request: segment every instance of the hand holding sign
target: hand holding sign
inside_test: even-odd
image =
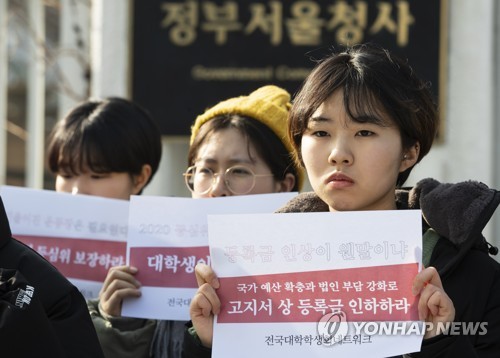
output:
[[[127,297],[140,297],[141,293],[139,289],[141,285],[135,278],[134,275],[138,272],[137,268],[129,266],[117,266],[111,268],[108,272],[102,288],[99,294],[100,303],[100,307],[103,312],[108,315],[117,317],[121,316],[121,311],[123,299]]]
[[[434,267],[428,267],[417,274],[414,280],[412,290],[415,295],[420,294],[418,306],[419,315],[420,319],[432,324],[432,329],[427,331],[424,337],[426,339],[431,338],[437,335],[437,323],[440,322],[444,323],[453,321],[455,317],[455,309],[452,301],[443,288],[439,274]]]
[[[198,264],[195,269],[196,277],[199,287],[190,305],[190,316],[194,327],[200,340],[205,347],[211,347],[213,338],[213,324],[214,316],[220,312],[220,306],[221,304],[215,290],[219,287],[219,282],[214,272],[210,266],[202,264]]]

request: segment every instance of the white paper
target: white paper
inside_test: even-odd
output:
[[[139,268],[137,278],[142,284],[140,298],[129,298],[123,301],[122,316],[170,320],[189,320],[189,304],[197,288],[193,267],[199,262],[210,264],[208,248],[207,214],[241,213],[271,213],[280,208],[298,193],[287,193],[264,194],[203,199],[143,196],[132,196],[130,202],[128,243],[127,248],[127,262]]]
[[[211,264],[220,279],[221,287],[218,292],[222,305],[221,313],[214,324],[213,357],[226,357],[237,352],[239,357],[271,357],[280,356],[303,358],[305,353],[309,357],[386,357],[420,350],[422,334],[371,335],[361,330],[357,332],[354,327],[370,321],[370,317],[381,317],[385,324],[421,326],[416,313],[415,298],[411,293],[411,280],[421,267],[421,212],[417,210],[390,211],[232,215],[208,215]],[[337,343],[322,342],[318,323],[322,316],[340,311],[347,312],[343,334]],[[245,349],[240,348],[244,336]]]
[[[128,201],[81,195],[74,195],[46,190],[41,190],[9,186],[2,186],[0,190],[13,236],[20,241],[25,243],[37,251],[63,273],[82,293],[87,298],[96,298],[108,271],[113,266],[124,265],[126,260],[126,242],[128,227]]]

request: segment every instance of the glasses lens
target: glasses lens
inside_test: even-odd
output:
[[[225,179],[227,187],[235,194],[246,194],[252,190],[254,186],[255,182],[255,178],[254,173],[249,169],[244,167],[236,166],[229,168],[226,172]]]
[[[189,167],[184,174],[185,181],[186,185],[190,191],[194,191],[194,176],[195,168],[193,167]]]
[[[203,167],[192,166],[187,170],[185,174],[185,178],[186,184],[191,191],[201,194],[207,192],[211,188],[213,181],[213,172],[209,168]]]

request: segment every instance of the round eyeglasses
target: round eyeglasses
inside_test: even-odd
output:
[[[249,168],[242,166],[234,166],[227,169],[223,175],[214,172],[210,168],[202,166],[190,166],[184,174],[185,182],[189,190],[198,194],[204,194],[208,193],[216,182],[218,176],[221,176],[220,180],[224,180],[224,183],[231,193],[237,195],[243,195],[248,193],[255,187],[255,177],[266,177],[275,176],[272,174],[256,174]]]

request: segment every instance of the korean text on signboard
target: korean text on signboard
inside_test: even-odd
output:
[[[315,61],[343,44],[352,44],[373,41],[408,59],[420,76],[432,83],[433,93],[438,93],[440,77],[440,43],[444,0],[396,0],[324,1],[320,0],[300,1],[202,1],[198,0],[172,1],[134,1],[133,64],[133,97],[152,112],[165,135],[187,135],[194,119],[207,108],[224,99],[250,93],[258,87],[270,83],[283,87],[294,94],[313,66]]]

